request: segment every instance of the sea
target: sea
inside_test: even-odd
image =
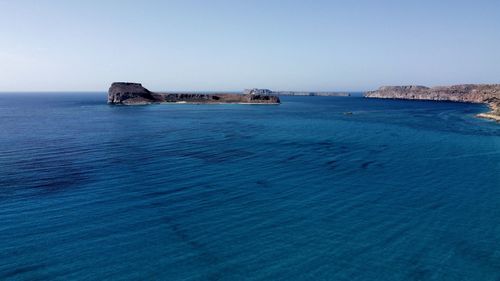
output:
[[[282,97],[281,105],[243,105],[239,104],[116,106],[106,104],[106,93],[1,93],[0,98],[0,280],[388,280],[500,280],[500,124],[473,116],[488,109],[484,105],[443,102],[367,99],[354,92],[351,97]]]

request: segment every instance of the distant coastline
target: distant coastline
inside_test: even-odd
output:
[[[293,91],[277,91],[279,92],[274,92],[272,93],[278,96],[323,96],[342,97],[348,97],[352,95],[350,93],[342,92],[313,92]]]
[[[336,96],[345,97],[350,96],[350,93],[344,92],[321,91],[273,91],[269,89],[264,89],[255,88],[251,89],[245,89],[242,94],[260,94],[265,95],[288,96]]]
[[[207,93],[193,92],[153,92],[148,90],[139,83],[125,82],[114,82],[109,89],[108,94],[108,104],[139,105],[155,103],[162,103],[215,104],[225,104],[229,103],[238,104],[280,104],[279,96],[333,96],[346,97],[351,95],[349,93],[341,92],[316,92],[294,91],[274,91],[267,89],[260,89],[256,88],[250,89],[246,89],[242,92],[221,93],[211,92]]]
[[[500,84],[461,84],[461,85],[429,87],[412,85],[410,86],[384,86],[374,91],[369,91],[364,94],[364,97],[369,98],[395,99],[418,100],[445,101],[473,103],[483,103],[488,105],[491,111],[475,115],[480,118],[484,118],[494,120],[500,123]]]
[[[153,92],[143,87],[140,83],[122,82],[114,82],[110,87],[108,93],[108,104],[135,105],[140,105],[156,103],[187,104],[281,104],[279,96],[329,96],[346,97],[351,95],[349,93],[341,92],[317,92],[295,91],[274,91],[267,89],[254,88],[245,90],[241,93],[230,93],[168,92]],[[440,101],[446,101],[472,103],[481,103],[489,105],[490,111],[477,114],[476,117],[489,119],[500,122],[500,84],[462,84],[460,85],[429,87],[412,85],[408,86],[383,86],[376,90],[365,92],[363,96],[367,98],[394,99]]]

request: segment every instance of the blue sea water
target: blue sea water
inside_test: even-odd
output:
[[[434,102],[365,99],[361,97],[282,97],[282,105],[188,105],[108,106],[104,93],[32,94],[0,94],[0,280],[492,280],[500,280],[500,124],[474,118],[475,113],[487,110],[483,105]]]

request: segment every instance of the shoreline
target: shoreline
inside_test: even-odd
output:
[[[367,98],[390,99],[407,100],[417,101],[452,102],[476,104],[483,104],[488,106],[490,110],[486,112],[475,113],[475,117],[493,120],[500,123],[500,84],[460,84],[462,85],[442,86],[428,87],[415,85],[403,86],[381,86],[378,90],[365,92],[364,97]]]
[[[465,101],[449,100],[439,99],[441,100],[423,99],[412,99],[408,98],[386,97],[372,97],[364,96],[364,98],[373,99],[397,100],[412,101],[438,102],[440,102],[461,103],[470,104],[479,104],[488,106],[490,109],[490,111],[478,113],[474,115],[477,118],[486,119],[500,123],[500,115],[496,113],[494,112],[496,112],[492,105],[486,102],[479,102]]]

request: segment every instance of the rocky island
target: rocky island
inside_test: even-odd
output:
[[[108,104],[134,105],[138,105],[158,103],[181,103],[204,104],[232,103],[243,104],[279,104],[281,100],[277,96],[264,93],[257,93],[253,92],[241,94],[235,93],[178,93],[156,92],[152,92],[145,88],[140,83],[120,82],[115,82],[110,86],[108,93]]]
[[[384,86],[375,91],[370,91],[365,93],[364,96],[368,98],[404,99],[413,100],[451,101],[455,102],[478,103],[482,103],[486,104],[490,107],[491,111],[487,113],[481,113],[476,116],[478,117],[492,119],[500,123],[500,84],[462,84],[464,85],[440,86],[430,88],[423,86]]]

